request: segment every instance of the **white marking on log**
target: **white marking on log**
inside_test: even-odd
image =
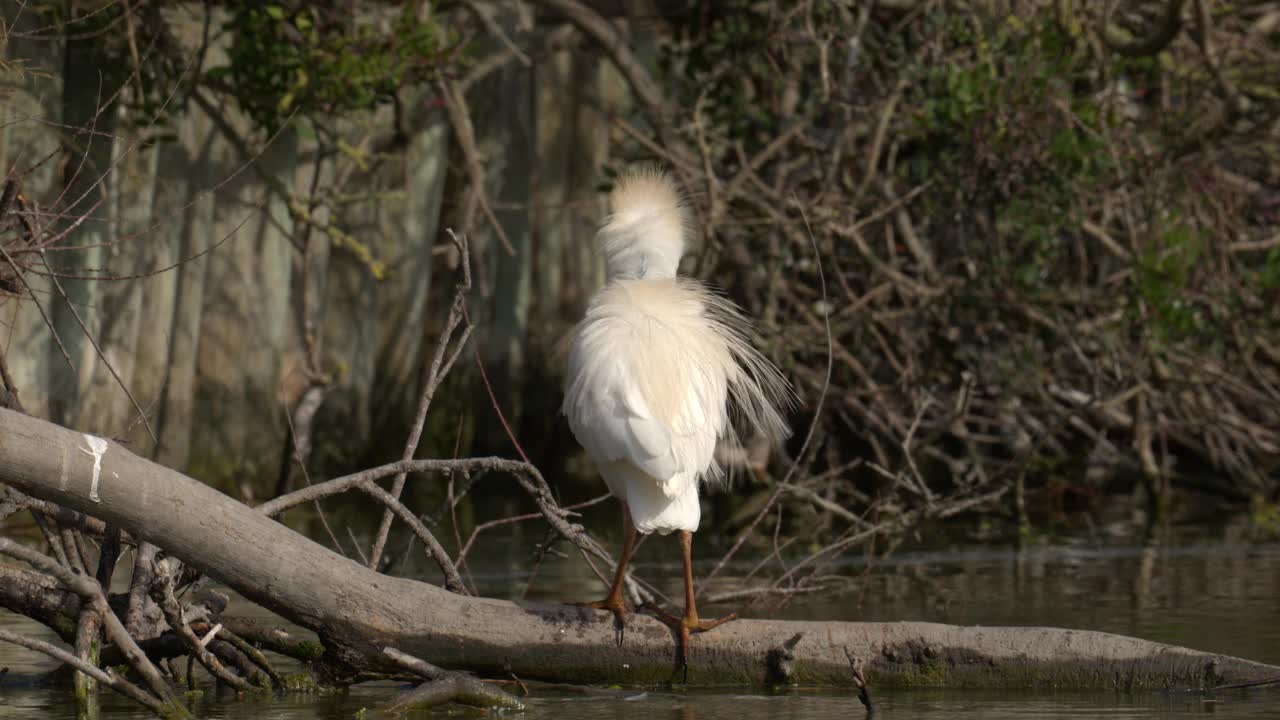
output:
[[[101,474],[102,460],[109,446],[108,440],[88,434],[83,434],[89,448],[80,448],[80,450],[94,458],[93,472],[89,495],[89,499],[94,502],[102,502],[99,493]]]
[[[62,446],[61,468],[59,484],[59,489],[63,491],[67,490],[67,485],[69,477],[68,471],[69,459],[68,449],[65,443]]]
[[[219,623],[209,630],[209,632],[199,641],[199,649],[204,650],[208,643],[212,641],[218,632],[224,627]]]

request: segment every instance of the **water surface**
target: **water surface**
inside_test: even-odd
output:
[[[1262,690],[1221,692],[1213,696],[1153,693],[1128,696],[1108,693],[987,691],[893,690],[875,694],[876,718],[978,718],[990,720],[1064,720],[1080,718],[1106,718],[1110,720],[1148,720],[1213,716],[1238,720],[1276,718],[1280,712],[1280,693]],[[864,717],[865,711],[856,699],[840,692],[797,689],[773,694],[694,691],[686,692],[639,691],[615,696],[597,697],[560,693],[541,693],[526,700],[528,707],[524,712],[500,714],[532,720],[634,720],[747,720],[777,718],[846,720]],[[192,706],[199,718],[235,718],[289,720],[316,719],[351,720],[363,709],[382,706],[396,690],[396,686],[381,684],[356,687],[337,696],[283,696],[278,698],[242,700],[206,697]],[[0,709],[0,718],[75,718],[75,707],[67,692],[5,691]],[[150,718],[147,713],[108,694],[102,697],[102,718]],[[478,712],[453,707],[412,713],[403,717],[481,716]]]

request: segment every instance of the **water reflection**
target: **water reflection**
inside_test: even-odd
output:
[[[1251,720],[1276,717],[1276,694],[1262,692],[1225,694],[1210,698],[1195,696],[993,692],[971,691],[889,691],[878,697],[876,718],[980,718],[988,720],[1073,720],[1077,718],[1108,718],[1112,720],[1149,720],[1213,716],[1233,720]],[[532,720],[750,720],[772,718],[787,720],[859,720],[865,714],[854,697],[837,692],[797,690],[780,694],[707,693],[638,693],[624,698],[571,695],[550,695],[531,699],[525,712],[511,716]],[[278,720],[351,720],[361,709],[381,706],[394,688],[372,685],[337,696],[308,696],[241,700],[207,697],[191,705],[198,718],[255,718]],[[1,695],[0,718],[75,718],[74,704],[65,700],[66,694],[6,691]],[[102,700],[102,718],[140,720],[150,716],[106,693]],[[480,717],[479,713],[456,709],[414,712],[402,717]]]
[[[1158,552],[1159,545],[1154,532],[1149,532],[1139,554],[1139,559],[1132,586],[1132,607],[1135,611],[1139,612],[1147,608],[1151,597],[1151,588]]]

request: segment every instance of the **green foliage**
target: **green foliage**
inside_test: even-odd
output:
[[[1280,503],[1268,502],[1256,497],[1251,504],[1251,519],[1253,526],[1263,534],[1272,537],[1280,537]]]
[[[313,673],[305,670],[283,676],[283,689],[289,692],[298,693],[306,693],[322,695],[329,695],[337,693],[337,688],[327,685],[320,684]],[[319,654],[314,656],[318,660]]]
[[[209,70],[206,77],[230,91],[244,111],[259,125],[271,133],[292,116],[337,116],[368,109],[393,97],[399,86],[432,71],[444,61],[451,39],[434,20],[421,20],[414,4],[406,4],[389,17],[372,7],[353,12],[349,3],[325,2],[315,3],[295,1],[262,5],[248,4],[232,16],[224,28],[233,38],[226,65]]]
[[[1280,290],[1280,248],[1274,248],[1268,252],[1266,259],[1258,273],[1257,278],[1260,288],[1265,291],[1272,292]]]
[[[1254,16],[1230,3],[1214,11],[1215,53],[1206,54],[1191,23],[1150,56],[1128,57],[1107,47],[1109,29],[1120,24],[1145,37],[1137,12],[1113,13],[1095,3],[936,3],[929,12],[897,13],[856,3],[703,2],[672,17],[674,37],[658,59],[676,131],[709,172],[712,248],[746,249],[737,257],[713,251],[700,271],[721,280],[777,328],[779,363],[803,376],[822,371],[825,326],[812,320],[828,314],[833,343],[848,350],[849,369],[834,368],[831,383],[858,396],[857,409],[826,425],[844,457],[861,452],[865,436],[894,447],[902,443],[897,420],[931,413],[968,402],[975,385],[1003,409],[988,427],[1024,428],[1022,417],[1059,417],[1068,387],[1094,397],[1116,397],[1171,365],[1231,367],[1256,337],[1276,347],[1280,252],[1243,251],[1239,244],[1272,237],[1275,208],[1267,192],[1277,174],[1270,131],[1275,117],[1275,44],[1257,35]],[[1213,400],[1154,389],[1151,402],[1164,417],[1178,417],[1180,439],[1160,438],[1173,457],[1198,457],[1243,478],[1275,466],[1274,438],[1217,423],[1214,412],[1264,414],[1257,383],[1275,384],[1274,368],[1252,369],[1252,378],[1206,379]],[[1059,422],[1036,428],[1028,472],[1038,483],[1058,475],[1073,482],[1096,438]],[[803,259],[811,236],[830,261],[826,302]],[[968,451],[938,474],[972,465],[974,436],[957,434],[949,442]],[[745,282],[763,257],[770,261],[767,287]],[[1131,456],[1136,444],[1111,436],[1120,453]],[[1008,473],[1003,449],[987,472]],[[697,168],[687,171],[695,193],[701,190]],[[937,404],[921,410],[921,392]]]
[[[907,171],[957,189],[952,206],[936,208],[939,213],[972,215],[975,208],[990,208],[1006,254],[990,256],[997,272],[1027,290],[1043,287],[1065,255],[1063,239],[1076,231],[1080,220],[1073,213],[1077,190],[1105,181],[1117,171],[1100,138],[1110,117],[1092,92],[1075,92],[1076,87],[1088,88],[1093,61],[1069,30],[1045,16],[1025,24],[1014,17],[977,22],[967,13],[939,18],[954,53],[964,61],[921,68],[922,79],[909,92],[916,109],[914,139],[923,148]]]
[[[1201,253],[1202,241],[1200,235],[1185,223],[1174,218],[1156,236],[1137,261],[1135,279],[1138,294],[1145,302],[1152,316],[1151,329],[1157,341],[1169,341],[1185,338],[1203,329],[1203,316],[1185,298],[1185,291],[1189,283],[1191,274]]]
[[[705,126],[734,138],[743,139],[749,149],[765,141],[780,129],[780,120],[759,99],[764,89],[742,81],[747,77],[754,79],[770,77],[769,57],[761,51],[776,28],[774,22],[779,6],[792,6],[794,2],[760,3],[749,0],[727,0],[709,5],[696,24],[673,26],[677,42],[664,46],[658,60],[660,70],[686,102],[700,102]]]
[[[169,21],[162,13],[162,3],[82,2],[43,2],[28,4],[31,13],[39,15],[38,28],[29,38],[47,43],[56,39],[65,44],[67,62],[75,66],[89,68],[94,78],[92,100],[104,114],[119,108],[124,111],[112,120],[119,130],[140,131],[144,145],[171,135],[170,122],[183,111],[185,93],[195,79],[199,64],[174,36]],[[16,79],[22,78],[48,80],[59,77],[54,68],[34,66],[26,58],[0,59],[0,71]],[[0,53],[3,53],[4,28],[0,26]]]

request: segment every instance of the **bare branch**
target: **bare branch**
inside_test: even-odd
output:
[[[462,278],[456,288],[452,304],[425,377],[415,416],[402,456],[403,461],[411,460],[416,453],[430,405],[440,384],[449,373],[462,350],[470,340],[473,328],[466,315],[465,308],[471,288],[470,251],[465,235],[460,236],[449,232],[457,247],[462,268]],[[377,569],[384,549],[391,522],[391,512],[389,508],[383,515],[368,561],[369,567]],[[398,473],[394,480],[390,495],[393,499],[398,500],[405,484],[406,473]],[[467,321],[461,336],[455,344],[446,363],[444,359],[455,331],[463,321]]]
[[[101,587],[91,578],[71,572],[40,553],[5,538],[0,538],[0,552],[23,561],[35,568],[56,578],[66,587],[81,596],[82,600],[93,605],[102,616],[106,637],[122,651],[132,667],[142,676],[156,696],[172,707],[171,712],[186,718],[188,714],[159,673],[136,644],[109,606]]]

